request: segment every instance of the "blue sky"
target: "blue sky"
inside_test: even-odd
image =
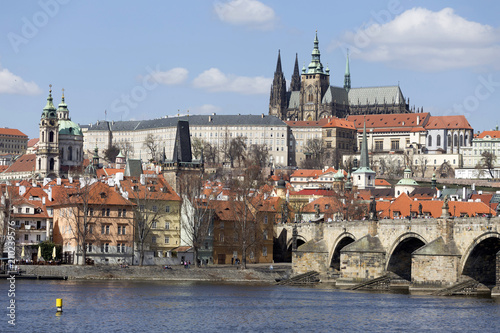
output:
[[[500,5],[498,1],[313,1],[200,0],[194,1],[109,1],[42,0],[38,1],[3,1],[0,17],[0,127],[18,128],[31,138],[38,137],[38,124],[51,83],[56,106],[60,100],[63,87],[72,120],[83,125],[105,119],[112,120],[149,119],[186,113],[195,114],[267,114],[270,88],[278,54],[281,49],[283,70],[289,84],[297,52],[300,67],[310,61],[315,31],[317,30],[322,64],[330,68],[331,84],[341,86],[343,81],[346,48],[350,49],[351,80],[354,87],[400,84],[403,93],[412,104],[436,115],[464,114],[476,131],[489,130],[498,124],[500,99],[500,32],[498,16]]]

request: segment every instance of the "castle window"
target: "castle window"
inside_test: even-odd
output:
[[[436,142],[436,146],[440,146],[441,144],[441,136],[439,135],[437,135]]]
[[[54,142],[54,133],[55,132],[51,131],[49,133],[49,142]]]
[[[432,137],[433,136],[429,135],[428,140],[428,146],[432,146]]]

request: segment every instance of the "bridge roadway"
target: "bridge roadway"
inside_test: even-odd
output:
[[[409,281],[414,288],[438,288],[448,286],[458,282],[462,275],[469,276],[490,287],[500,286],[500,254],[500,217],[473,217],[471,218],[437,218],[387,219],[376,221],[365,220],[359,221],[341,221],[313,223],[279,224],[275,226],[275,235],[279,246],[284,252],[282,256],[291,255],[294,273],[299,274],[309,270],[316,270],[323,274],[333,270],[340,274],[339,282],[354,283],[382,276],[390,271]],[[297,250],[292,252],[293,234],[294,224],[297,228]]]

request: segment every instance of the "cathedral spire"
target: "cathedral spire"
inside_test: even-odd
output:
[[[286,82],[285,77],[282,71],[280,51],[279,50],[277,63],[273,81],[271,88],[269,108],[269,114],[276,116],[281,119],[285,118],[286,107],[287,103],[286,96]]]
[[[310,74],[323,73],[323,66],[321,63],[320,59],[319,42],[317,32],[316,30],[316,33],[314,41],[314,46],[313,50],[311,54],[312,56],[311,63],[309,64],[307,73]]]
[[[345,74],[344,79],[344,88],[348,93],[351,88],[350,70],[349,63],[349,49],[347,49],[346,66]]]
[[[280,50],[278,50],[278,58],[277,62],[276,69],[275,73],[282,73],[282,68],[281,61]]]
[[[290,91],[299,91],[301,86],[301,77],[299,69],[298,60],[298,55],[296,52],[296,57],[295,61],[294,70],[291,80],[290,89]]]

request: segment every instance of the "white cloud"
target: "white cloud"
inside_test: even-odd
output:
[[[205,71],[193,80],[193,85],[197,88],[205,89],[214,92],[235,92],[249,95],[254,94],[268,94],[273,79],[262,77],[247,77],[231,75],[227,75],[216,68],[212,68]]]
[[[180,84],[186,81],[188,77],[188,70],[184,68],[176,67],[178,68],[173,68],[167,71],[162,71],[156,70],[150,73],[150,77],[152,80],[165,85],[173,85]]]
[[[244,25],[265,30],[267,29],[271,29],[276,18],[274,10],[272,8],[265,5],[259,1],[253,0],[233,0],[228,2],[216,2],[214,5],[214,9],[218,17],[221,21],[236,25]]]
[[[209,104],[205,104],[200,106],[192,108],[190,113],[193,114],[210,114],[214,113],[221,112],[222,109],[220,107],[213,105]]]
[[[497,59],[500,55],[500,29],[468,20],[456,14],[452,8],[445,8],[440,11],[436,12],[423,8],[413,8],[402,13],[390,21],[377,23],[373,20],[356,31],[344,33],[338,45],[345,47],[349,47],[353,56],[369,61],[386,62],[405,67],[430,71],[435,71],[459,68],[487,66],[499,67]]]
[[[0,65],[0,94],[8,94],[31,95],[36,95],[42,92],[36,83],[32,81],[28,82],[24,81],[21,77],[14,74],[5,68],[2,69]]]

